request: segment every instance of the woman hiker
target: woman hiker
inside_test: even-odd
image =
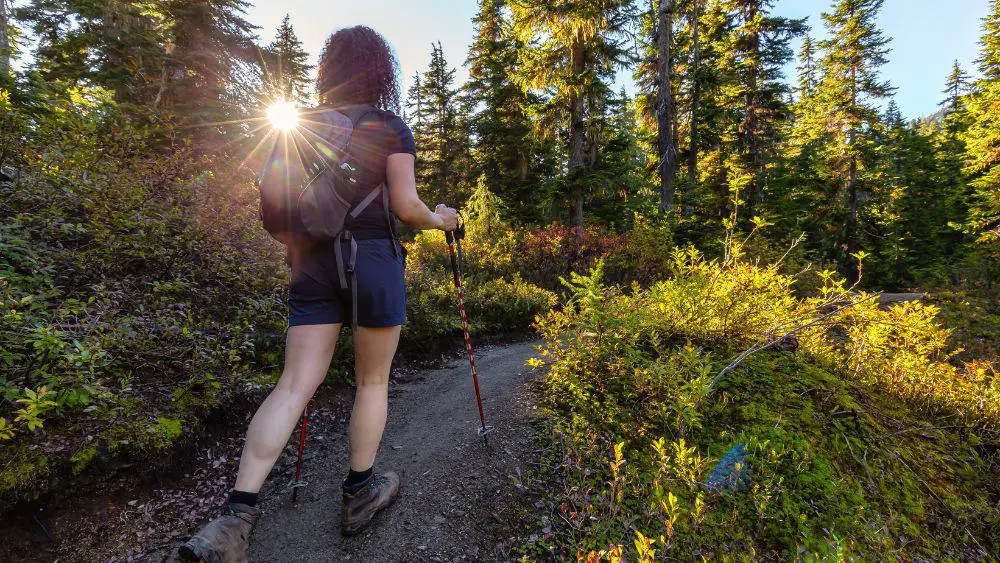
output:
[[[415,185],[415,145],[410,129],[391,111],[399,109],[398,64],[387,41],[371,28],[359,26],[337,31],[327,41],[319,63],[317,86],[321,103],[357,118],[351,152],[359,163],[364,183],[372,186],[387,183],[388,207],[379,198],[346,224],[357,244],[355,288],[342,290],[335,249],[339,242],[290,247],[289,311],[284,370],[276,386],[257,411],[250,423],[235,485],[223,515],[209,523],[179,549],[183,561],[217,561],[245,560],[247,540],[262,512],[256,507],[260,490],[306,406],[328,371],[340,330],[352,317],[353,289],[357,291],[357,328],[354,332],[356,391],[349,427],[350,469],[343,483],[342,533],[353,536],[367,527],[375,513],[393,503],[401,482],[397,472],[374,473],[373,466],[386,422],[389,374],[405,315],[404,251],[395,239],[392,213],[411,228],[453,230],[457,227],[457,211],[442,204],[432,213],[418,197]]]

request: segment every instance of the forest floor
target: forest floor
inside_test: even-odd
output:
[[[455,356],[436,369],[396,369],[390,391],[389,419],[376,468],[400,471],[404,479],[399,500],[376,519],[372,528],[355,538],[343,538],[338,530],[341,505],[340,484],[347,467],[347,423],[351,401],[350,388],[330,389],[318,396],[310,421],[302,486],[296,504],[292,504],[290,486],[295,468],[296,431],[262,492],[264,515],[251,541],[250,561],[445,561],[505,559],[517,541],[512,535],[530,510],[526,480],[529,464],[537,458],[532,442],[536,403],[530,385],[536,375],[524,362],[533,355],[535,343],[525,342],[477,349],[477,364],[487,421],[494,429],[487,444],[476,434],[479,424],[467,358]],[[62,503],[57,510],[43,509],[36,515],[22,511],[0,525],[0,560],[35,561],[173,561],[176,546],[202,523],[219,512],[234,477],[246,422],[232,427],[178,470],[178,474],[147,483],[125,476]]]

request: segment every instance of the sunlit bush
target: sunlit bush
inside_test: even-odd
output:
[[[516,247],[519,232],[503,222],[497,212],[498,201],[481,185],[474,193],[468,207],[467,235],[463,241],[464,257],[463,272],[466,307],[472,329],[479,332],[528,331],[537,315],[546,313],[555,305],[556,297],[554,293],[522,279]],[[426,346],[427,340],[460,331],[461,327],[448,247],[444,234],[438,231],[427,231],[417,234],[412,242],[406,244],[407,257],[408,320],[403,333],[412,343]]]
[[[526,548],[528,554],[614,561],[745,555],[752,559],[923,557],[970,557],[988,554],[1000,517],[988,491],[997,467],[976,448],[1000,429],[997,368],[986,359],[955,366],[947,346],[949,333],[936,319],[937,308],[913,302],[880,310],[872,295],[860,293],[829,272],[817,272],[818,294],[808,298],[794,296],[797,277],[783,273],[780,265],[762,266],[746,261],[740,245],[731,241],[726,256],[712,260],[689,248],[672,252],[671,276],[646,288],[636,285],[624,291],[603,282],[604,266],[566,280],[572,298],[538,323],[546,342],[535,364],[547,364],[543,395],[557,448],[545,465],[558,483],[546,532]],[[714,464],[732,445],[745,444],[746,490],[719,493],[704,484]]]

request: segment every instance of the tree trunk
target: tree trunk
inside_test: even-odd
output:
[[[523,151],[518,152],[517,166],[518,178],[521,182],[525,182],[527,180],[529,172],[529,155]]]
[[[10,42],[7,31],[8,23],[7,0],[0,0],[0,76],[5,76],[9,73],[10,67],[10,52],[11,54]]]
[[[858,223],[857,171],[858,163],[854,145],[857,133],[857,127],[852,116],[852,121],[848,136],[848,150],[850,154],[847,189],[848,193],[849,218],[848,222],[847,243],[848,251],[853,252],[858,249],[857,239]],[[852,66],[851,71],[851,110],[857,109],[857,68]]]
[[[761,182],[761,174],[762,170],[760,123],[761,111],[759,66],[754,64],[750,66],[747,78],[745,100],[746,100],[745,121],[742,126],[744,137],[744,147],[749,163],[750,179],[747,188],[747,217],[753,217],[758,207],[763,201]],[[749,39],[748,52],[755,60],[759,60],[759,53],[760,43],[759,32],[754,32]],[[758,6],[754,3],[749,3],[745,17],[746,21],[754,21],[758,13]]]
[[[671,57],[673,0],[661,0],[658,12],[657,27],[658,81],[659,91],[657,115],[658,129],[658,146],[660,154],[660,203],[659,210],[661,214],[672,211],[675,193],[674,181],[677,162],[674,103],[671,85],[671,72],[672,62]]]
[[[584,97],[582,92],[575,91],[570,101],[569,158],[568,168],[571,190],[571,212],[573,224],[578,227],[581,235],[584,224],[583,214],[584,204],[584,193],[580,176],[584,165]],[[582,40],[578,38],[571,47],[571,63],[574,76],[581,76],[585,69],[585,51]]]
[[[848,246],[849,250],[853,251],[857,250],[856,240],[858,220],[858,204],[857,185],[856,181],[857,177],[857,159],[852,155],[850,160],[848,182],[848,197],[849,211],[848,234]]]
[[[700,99],[700,80],[699,76],[700,60],[699,25],[699,0],[694,0],[693,5],[693,19],[692,23],[693,33],[692,98],[691,104],[690,147],[688,156],[687,173],[689,182],[693,185],[697,177],[698,140],[697,133],[697,115]]]

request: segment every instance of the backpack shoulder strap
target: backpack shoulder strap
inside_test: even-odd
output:
[[[385,183],[382,183],[374,188],[351,210],[350,215],[352,218],[356,218],[380,195],[384,195],[383,201],[385,206],[387,199],[387,187]]]
[[[390,206],[390,196],[387,182],[383,182],[371,189],[367,195],[350,210],[349,214],[351,218],[356,218],[366,209],[381,195],[383,211],[388,229],[393,241],[393,253],[398,255],[396,235],[394,222]],[[370,106],[357,106],[338,110],[352,120],[352,124],[355,129],[368,116],[374,114],[381,114],[380,109]],[[350,152],[350,140],[347,147]]]
[[[384,182],[372,188],[366,196],[359,201],[351,210],[349,214],[352,218],[357,218],[379,195],[383,195],[383,204],[387,202],[388,191]],[[377,114],[381,112],[374,106],[367,105],[365,106],[355,106],[338,110],[352,120],[352,126],[356,129],[363,120],[370,115]],[[350,152],[351,141],[348,142],[348,152]]]
[[[373,106],[366,105],[364,106],[356,106],[345,108],[341,108],[336,110],[345,115],[351,120],[354,128],[357,128],[358,124],[365,118],[372,114],[378,113],[378,109]]]

